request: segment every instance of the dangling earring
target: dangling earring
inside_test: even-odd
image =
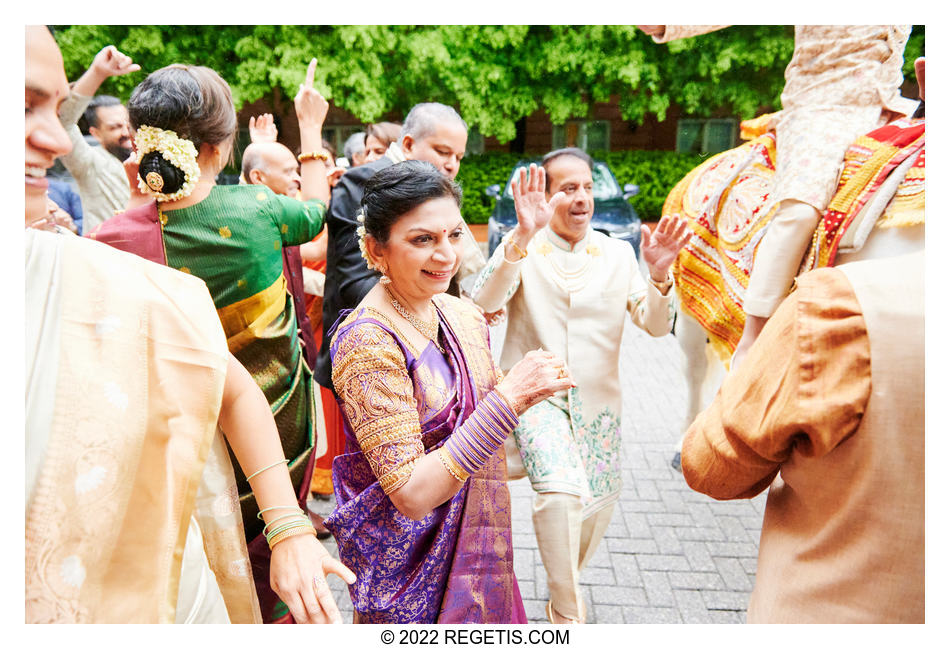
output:
[[[387,285],[391,283],[391,279],[387,275],[388,269],[377,269],[381,276],[378,282],[383,285]]]

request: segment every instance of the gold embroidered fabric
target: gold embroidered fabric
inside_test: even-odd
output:
[[[332,378],[344,412],[364,455],[385,493],[391,493],[408,482],[415,461],[425,454],[413,385],[402,351],[390,334],[371,322],[361,322],[349,328],[337,338],[338,347],[334,360]]]

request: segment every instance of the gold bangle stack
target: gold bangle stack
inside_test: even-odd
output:
[[[310,526],[302,526],[296,527],[278,534],[273,537],[268,541],[269,547],[272,550],[276,544],[288,538],[304,534],[309,534],[316,537],[317,533],[311,524]]]
[[[454,478],[460,482],[465,482],[469,475],[451,456],[442,446],[437,452],[439,459],[448,473]]]

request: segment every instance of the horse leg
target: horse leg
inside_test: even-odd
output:
[[[676,335],[677,340],[683,352],[683,368],[686,385],[687,399],[687,406],[680,439],[678,443],[671,464],[675,469],[680,470],[679,464],[682,445],[682,437],[690,424],[700,412],[702,404],[702,393],[703,385],[710,367],[706,353],[707,336],[705,331],[695,319],[677,306]]]

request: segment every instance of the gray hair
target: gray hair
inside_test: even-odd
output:
[[[439,124],[453,121],[459,124],[467,131],[468,127],[466,123],[452,107],[440,103],[431,102],[417,104],[410,110],[405,119],[400,132],[400,141],[409,134],[416,141],[434,133]]]
[[[343,149],[343,154],[352,165],[354,161],[353,158],[354,154],[363,151],[365,144],[365,132],[358,132],[353,134],[345,141]]]

